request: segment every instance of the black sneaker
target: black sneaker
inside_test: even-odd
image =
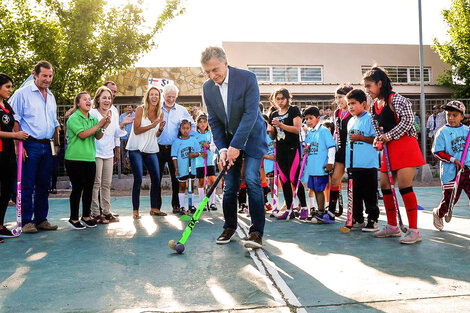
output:
[[[187,213],[184,207],[181,207],[179,210],[179,214],[181,215],[185,215]]]
[[[221,235],[217,238],[216,243],[219,244],[225,244],[229,243],[236,230],[234,228],[230,228],[228,227],[226,228],[225,228]]]
[[[245,248],[249,248],[254,249],[262,248],[262,237],[260,233],[258,232],[253,232],[249,234],[248,239],[247,237],[245,241],[244,239],[244,244],[243,244]]]
[[[89,220],[84,220],[82,217],[81,219],[82,225],[83,223],[85,227],[89,228],[93,228],[97,226],[97,221],[94,219],[90,218]]]
[[[11,231],[9,230],[8,230],[4,225],[2,229],[0,229],[0,238],[10,238],[15,237]]]
[[[177,214],[181,213],[180,208],[177,206],[173,206],[173,214]]]
[[[215,203],[214,203],[210,205],[210,210],[212,211],[216,211],[217,209],[217,207]]]
[[[81,221],[73,222],[73,221],[69,219],[67,222],[73,229],[78,230],[82,230],[86,229],[86,226],[83,225],[79,222]]]
[[[375,221],[368,221],[366,226],[362,228],[362,231],[365,232],[373,232],[378,231],[378,223]]]
[[[245,209],[249,208],[248,207],[246,203],[241,203],[243,204],[240,204],[238,213],[245,213]]]

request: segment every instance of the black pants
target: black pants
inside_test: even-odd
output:
[[[92,194],[96,171],[96,162],[76,161],[65,160],[66,170],[72,184],[72,191],[70,195],[70,220],[79,220],[79,211],[80,197],[82,200],[82,217],[89,217],[92,199]]]
[[[4,219],[10,197],[15,183],[16,175],[16,162],[15,158],[14,153],[3,154],[5,153],[0,152],[0,225],[4,225]]]
[[[377,177],[377,169],[371,168],[358,168],[352,170],[353,178],[353,219],[358,223],[363,223],[364,219],[363,212],[364,204],[366,208],[366,214],[368,214],[368,221],[377,221],[379,216],[378,200],[377,195],[378,180]]]
[[[295,158],[297,151],[299,154],[300,161],[295,173],[295,178],[292,184],[296,187],[297,182],[299,178],[300,169],[302,161],[300,157],[300,148],[290,148],[286,149],[278,149],[276,152],[276,158],[280,168],[283,173],[287,179],[285,183],[282,184],[283,189],[283,193],[286,203],[288,210],[292,204],[293,198],[293,193],[290,178],[290,174],[291,168]],[[301,207],[306,207],[305,191],[302,183],[300,183],[298,189],[297,196],[300,201]]]
[[[172,187],[172,207],[176,207],[180,208],[178,196],[179,186],[178,180],[176,178],[175,173],[175,169],[173,161],[171,157],[171,145],[159,145],[159,151],[157,155],[158,156],[160,175],[160,185],[161,187],[161,182],[163,175],[163,170],[166,162],[168,166],[170,174]],[[157,193],[157,208],[161,210],[162,203],[161,192],[161,188],[158,188]]]

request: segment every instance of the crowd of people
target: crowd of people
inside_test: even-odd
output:
[[[132,217],[140,220],[140,193],[145,167],[150,177],[150,216],[165,216],[169,213],[162,209],[161,184],[163,170],[167,165],[171,179],[172,214],[191,214],[196,209],[186,199],[186,192],[196,186],[199,202],[204,198],[206,188],[215,182],[216,171],[225,171],[223,200],[224,230],[215,242],[222,244],[229,243],[237,227],[237,199],[240,213],[247,213],[252,221],[249,236],[244,239],[246,248],[261,248],[266,213],[280,220],[295,218],[315,224],[332,224],[342,213],[342,202],[336,211],[342,188],[341,182],[346,172],[352,181],[352,220],[351,229],[372,232],[376,238],[401,237],[401,243],[411,244],[421,241],[417,217],[418,204],[413,188],[413,178],[417,167],[425,164],[416,136],[417,127],[410,101],[394,91],[387,73],[379,67],[373,67],[363,75],[364,91],[346,83],[337,87],[335,94],[335,110],[328,109],[323,112],[314,105],[302,110],[291,103],[293,99],[288,89],[280,88],[271,93],[269,110],[262,110],[256,78],[253,73],[229,66],[224,51],[217,47],[209,47],[202,53],[201,64],[209,79],[203,86],[206,112],[201,111],[193,117],[186,108],[176,103],[179,91],[176,85],[166,85],[162,90],[152,85],[143,96],[143,103],[135,109],[129,105],[121,116],[113,104],[118,85],[108,81],[93,94],[84,91],[76,95],[73,106],[64,116],[65,142],[65,165],[71,184],[69,226],[81,230],[119,221],[119,217],[112,212],[110,197],[113,167],[122,157],[130,166],[134,179],[132,190]],[[13,79],[0,73],[0,237],[13,237],[12,232],[4,226],[4,215],[15,183],[17,158],[22,158],[22,231],[26,233],[58,229],[47,220],[49,206],[48,198],[54,156],[60,143],[55,98],[49,89],[54,75],[54,68],[48,61],[40,61],[33,69],[34,82],[16,90],[12,97]],[[441,161],[442,170],[443,196],[440,206],[433,211],[435,227],[442,231],[457,173],[463,177],[457,191],[457,200],[462,189],[470,196],[468,158],[461,160],[469,131],[461,122],[465,113],[465,105],[453,100],[444,107],[446,113],[430,115],[427,127],[435,138],[431,152]],[[397,211],[389,172],[397,184],[405,206],[409,228],[402,238],[397,222]],[[378,186],[382,190],[387,222],[379,231]],[[207,210],[217,210],[214,192],[207,206]],[[284,205],[278,202],[277,186],[283,189]],[[23,141],[23,155],[17,156],[17,141]],[[82,201],[82,214],[78,211]],[[298,197],[299,207],[294,205]],[[364,217],[364,206],[368,221]]]

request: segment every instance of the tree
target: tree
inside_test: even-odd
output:
[[[177,16],[184,13],[183,0],[165,0],[165,8],[149,27],[143,16],[142,0],[138,0],[135,4],[128,3],[117,7],[106,7],[106,0],[6,0],[0,2],[0,50],[2,54],[0,61],[0,72],[4,72],[13,77],[16,87],[28,77],[34,64],[40,60],[49,60],[56,69],[51,89],[59,104],[70,104],[75,94],[83,90],[94,91],[102,83],[105,77],[132,66],[141,56],[155,46],[155,35],[161,31],[165,25]]]
[[[441,43],[435,38],[433,48],[444,62],[450,65],[450,69],[446,70],[443,75],[439,78],[439,82],[445,86],[453,88],[455,97],[464,98],[470,98],[470,4],[469,0],[452,0],[451,8],[442,12],[445,21],[449,28],[448,33],[451,40]]]

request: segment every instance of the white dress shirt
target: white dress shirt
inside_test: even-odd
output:
[[[223,102],[227,119],[229,118],[228,115],[228,106],[227,102],[228,94],[228,88],[229,74],[229,70],[227,67],[227,72],[226,76],[224,80],[220,85],[216,83],[216,84],[219,88],[219,89]]]

